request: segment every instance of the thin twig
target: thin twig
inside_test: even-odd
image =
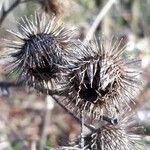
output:
[[[63,95],[62,91],[56,90],[44,89],[46,88],[41,87],[38,85],[36,85],[35,88],[36,89],[41,92],[46,94],[52,96],[52,97],[58,105],[62,107],[66,112],[72,116],[73,116],[74,120],[75,119],[80,125],[81,123],[82,122],[80,118],[79,118],[66,108],[55,96],[63,96]],[[16,83],[12,82],[0,82],[0,88],[8,88],[6,89],[13,87],[24,87],[25,85],[23,80]],[[94,129],[93,127],[89,125],[84,122],[84,124],[88,129],[93,131]]]
[[[3,22],[10,12],[18,6],[19,4],[24,3],[31,1],[33,0],[27,0],[21,1],[22,0],[17,0],[13,3],[12,4],[6,11],[3,4],[1,13],[0,22],[0,26],[1,26]]]
[[[3,4],[2,8],[2,12],[0,13],[2,13],[0,19],[0,26],[2,24],[4,20],[11,11],[18,6],[21,1],[22,0],[16,0],[6,11]]]
[[[0,95],[5,96],[9,96],[10,92],[10,88],[16,88],[21,86],[21,83],[18,83],[18,84],[14,82],[12,82],[0,81]]]
[[[80,136],[81,140],[81,144],[80,142],[81,148],[82,150],[84,147],[84,132],[83,134],[84,130],[83,132],[84,126],[84,113],[82,109],[81,114],[81,133],[80,134],[81,138]]]
[[[52,97],[58,105],[60,105],[66,112],[72,116],[73,116],[74,119],[80,124],[81,124],[81,119],[80,119],[69,110],[62,104],[61,103],[58,99],[53,96]],[[89,125],[84,122],[84,124],[89,130],[93,131],[94,130],[95,132],[95,128]]]
[[[104,17],[110,9],[112,6],[116,1],[117,0],[109,0],[107,3],[99,13],[96,18],[88,32],[83,42],[86,44],[87,42],[91,40],[98,26]]]
[[[50,120],[51,116],[51,108],[49,107],[50,103],[49,105],[50,102],[48,98],[49,97],[46,97],[45,102],[46,107],[43,118],[42,127],[41,125],[40,139],[38,143],[37,148],[39,150],[44,150],[46,140],[47,136],[46,130],[49,125]]]

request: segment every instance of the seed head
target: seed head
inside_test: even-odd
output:
[[[137,134],[144,131],[143,130],[142,127],[138,126],[138,124],[133,120],[133,116],[127,112],[123,114],[120,114],[118,121],[118,124],[113,125],[102,121],[103,122],[99,122],[99,129],[98,127],[95,131],[91,131],[93,132],[88,134],[84,136],[85,147],[83,148],[87,149],[94,150],[143,150],[143,148],[144,148],[142,143],[141,136]],[[80,139],[78,139],[71,143],[72,146],[74,144],[75,147],[79,147],[80,143]]]
[[[68,15],[69,13],[70,7],[71,9],[71,4],[73,4],[73,0],[38,0],[38,1],[40,4],[42,8],[42,10],[44,10],[47,14],[52,15],[56,15],[58,17],[64,17]]]
[[[64,105],[73,110],[74,109],[77,111],[76,114],[80,113],[80,110],[84,110],[90,118],[99,119],[101,115],[106,115],[110,114],[112,117],[117,111],[121,111],[122,106],[126,105],[130,108],[130,102],[132,102],[135,97],[138,90],[141,84],[138,80],[139,76],[139,72],[136,64],[139,64],[139,59],[131,59],[123,57],[123,53],[125,49],[125,46],[121,47],[122,41],[116,41],[112,44],[109,43],[109,47],[103,41],[96,41],[90,42],[88,46],[84,47],[81,43],[76,44],[77,49],[72,54],[70,62],[70,65],[66,66],[66,69],[63,69],[64,76],[63,81],[65,77],[66,79],[64,85],[65,89],[66,87],[65,93],[66,97],[64,100]]]
[[[61,65],[65,62],[64,58],[65,52],[70,46],[70,44],[73,32],[72,29],[70,30],[65,29],[53,16],[53,18],[49,18],[44,14],[39,14],[35,13],[35,15],[30,18],[26,17],[22,19],[22,23],[18,23],[19,29],[19,33],[10,31],[11,32],[19,39],[19,43],[18,41],[10,41],[8,45],[9,48],[11,49],[10,54],[12,60],[10,65],[11,73],[17,72],[18,76],[18,80],[22,80],[24,81],[29,85],[33,86],[37,84],[38,84],[42,86],[53,79],[54,79],[58,76],[55,75],[59,72],[58,64]],[[72,35],[68,35],[68,34],[68,33]]]

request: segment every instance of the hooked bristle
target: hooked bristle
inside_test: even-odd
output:
[[[57,78],[56,74],[59,73],[59,69],[58,65],[61,65],[65,63],[65,58],[64,56],[70,47],[71,40],[73,36],[73,32],[74,32],[72,29],[68,30],[61,25],[56,18],[50,18],[48,17],[44,14],[39,14],[35,13],[35,15],[30,18],[24,17],[26,18],[22,19],[22,23],[18,23],[19,27],[19,31],[18,33],[10,31],[12,33],[18,38],[20,42],[13,41],[9,41],[8,46],[12,51],[10,54],[10,56],[12,60],[9,64],[10,69],[10,73],[17,73],[18,75],[18,81],[22,80],[26,83],[31,86],[33,86],[37,84],[44,87],[44,85],[48,83],[46,82],[51,82],[51,79],[53,79]],[[72,34],[71,36],[69,35]]]
[[[78,46],[83,44],[81,42],[76,46],[81,48],[73,52],[73,56],[70,57],[70,65],[65,67],[67,68],[62,70],[63,74],[63,79],[62,84],[63,82],[64,93],[65,97],[63,101],[66,106],[71,109],[75,107],[79,114],[80,110],[84,110],[89,116],[95,119],[106,113],[107,115],[108,113],[112,116],[122,109],[122,106],[126,105],[126,106],[130,107],[130,102],[134,102],[133,100],[141,87],[141,83],[138,79],[140,74],[138,68],[134,64],[139,63],[139,59],[125,59],[122,55],[126,47],[121,47],[121,41],[117,41],[113,44],[110,44],[109,48],[102,42],[98,41],[94,41],[89,43],[88,47]],[[63,81],[65,77],[66,81]]]
[[[87,134],[84,135],[84,149],[97,150],[143,150],[143,144],[141,138],[141,136],[137,134],[144,132],[142,126],[139,126],[133,119],[133,114],[125,111],[123,111],[118,117],[118,123],[114,125],[114,124],[105,123],[102,121],[99,122],[99,126],[94,130],[96,131],[91,131],[91,133]],[[76,139],[75,141],[71,142],[71,146],[76,148],[80,148],[80,139]],[[69,146],[68,149],[69,150]]]

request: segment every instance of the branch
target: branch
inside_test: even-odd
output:
[[[92,131],[96,129],[95,128],[89,125],[85,122],[82,120],[84,119],[83,116],[83,112],[81,112],[81,116],[80,118],[75,115],[62,104],[55,96],[64,96],[63,93],[63,91],[55,90],[46,89],[42,87],[41,87],[38,85],[37,84],[34,88],[39,91],[43,93],[51,96],[59,106],[60,106],[69,114],[83,127],[84,124],[88,129]],[[0,89],[2,90],[6,89],[5,90],[9,91],[9,88],[16,87],[21,87],[25,86],[24,81],[22,80],[16,83],[12,82],[0,82]],[[116,124],[114,123],[118,121],[117,120],[113,118],[110,118],[106,116],[101,116],[101,120],[107,121],[107,122],[111,124]]]
[[[84,43],[85,43],[89,42],[92,38],[98,26],[104,17],[108,12],[112,6],[116,1],[117,0],[109,0],[107,3],[99,13],[96,18],[88,32],[83,42]]]
[[[58,105],[60,105],[69,115],[73,116],[74,119],[80,124],[82,124],[82,122],[80,118],[79,118],[75,115],[62,104],[61,105],[61,101],[60,103],[59,100],[53,96],[52,97]],[[95,128],[89,125],[84,122],[84,124],[88,129],[92,131],[96,129]]]
[[[28,2],[29,1],[33,1],[31,0],[26,0],[22,1],[20,0],[16,0],[16,2],[15,0],[13,4],[12,2],[12,4],[6,11],[3,4],[2,9],[0,20],[0,26],[1,26],[3,22],[10,12],[18,6],[19,4]]]
[[[85,145],[84,140],[84,135],[83,130],[85,122],[84,121],[84,113],[82,109],[81,111],[81,118],[80,116],[81,120],[81,125],[80,138],[81,142],[80,140],[80,148],[83,149],[84,147],[84,143]]]
[[[3,4],[2,9],[2,11],[0,19],[0,26],[2,24],[4,20],[11,11],[18,6],[21,1],[22,0],[16,0],[6,11]]]
[[[1,95],[5,96],[9,96],[9,92],[10,94],[9,90],[10,88],[14,88],[17,87],[15,88],[22,86],[22,83],[9,82],[1,81],[0,82],[0,91]]]
[[[73,116],[73,117],[80,125],[82,122],[80,118],[79,118],[66,108],[55,96],[63,96],[63,95],[62,91],[56,90],[44,89],[46,88],[41,87],[38,85],[37,84],[34,88],[39,91],[45,94],[52,96],[52,97],[58,105],[62,107],[66,112],[72,116]],[[16,87],[21,87],[25,86],[24,81],[22,80],[16,83],[12,82],[0,82],[0,89],[6,89],[8,92],[9,88]],[[84,124],[89,130],[93,130],[95,129],[91,126],[85,123]]]
[[[47,135],[46,131],[48,126],[49,126],[51,116],[51,112],[52,108],[51,105],[50,107],[52,99],[49,99],[47,96],[45,99],[45,103],[46,109],[44,110],[44,114],[42,123],[40,129],[41,129],[40,133],[40,137],[39,141],[37,145],[37,149],[40,150],[44,150],[45,142],[46,144]]]

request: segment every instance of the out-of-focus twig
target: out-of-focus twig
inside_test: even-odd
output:
[[[59,105],[69,114],[80,124],[81,124],[81,119],[79,118],[69,110],[62,104],[60,103],[62,102],[58,102],[60,101],[56,98],[55,97],[53,94],[52,98],[56,101],[55,102],[59,104],[57,105]],[[84,124],[88,129],[92,131],[96,129],[94,127],[89,125],[84,122]]]
[[[84,147],[84,132],[83,134],[84,130],[83,132],[84,124],[84,113],[82,109],[81,114],[81,131],[80,135],[81,137],[81,141],[80,146],[81,144],[81,149],[85,148]]]
[[[13,2],[12,4],[6,11],[3,4],[1,11],[0,24],[1,25],[6,17],[12,10],[18,6],[21,1],[22,0],[17,0],[15,2],[14,0],[14,4]]]
[[[33,1],[31,0],[23,0],[25,1],[20,0],[16,0],[12,3],[11,7],[10,5],[8,9],[6,9],[4,8],[4,4],[2,5],[1,12],[0,22],[0,26],[1,26],[3,22],[9,13],[20,4],[23,3],[30,1]]]
[[[57,97],[62,96],[63,96],[63,95],[62,91],[56,90],[44,89],[44,88],[37,85],[36,85],[35,89],[44,93],[48,93],[46,94],[52,96],[52,97],[59,106],[60,106],[69,114],[80,124],[81,124],[81,129],[84,126],[86,126],[89,130],[94,131],[95,131],[95,128],[92,126],[91,126],[85,122],[84,121],[83,112],[81,113],[81,117],[78,117],[74,114],[68,109],[57,99],[60,99],[55,97],[59,96]],[[11,82],[0,82],[0,88],[5,88],[6,85],[6,88],[17,87],[24,87],[25,85],[23,80],[17,83]],[[105,116],[102,116],[103,120],[107,121],[108,123],[113,124],[112,122],[115,120],[113,118],[109,118]],[[50,114],[49,112],[49,108],[48,107],[46,113],[45,111],[45,124],[48,124],[46,123],[47,121],[46,117],[47,118],[49,118],[49,116],[46,116]],[[47,100],[46,102],[46,106],[49,106]],[[44,131],[45,133],[44,129],[42,134],[44,135]]]
[[[47,96],[45,100],[46,109],[45,110],[42,123],[41,127],[40,131],[41,129],[40,134],[40,139],[38,143],[37,148],[39,150],[44,150],[44,148],[46,141],[47,136],[46,131],[47,128],[49,124],[50,120],[51,116],[50,118],[51,114],[51,111],[53,107],[51,106],[53,102],[52,98],[49,96]]]
[[[109,0],[107,3],[99,13],[96,18],[88,32],[83,42],[86,44],[87,42],[91,40],[98,26],[104,17],[110,9],[112,6],[117,0]]]
[[[10,89],[11,88],[16,88],[21,86],[22,84],[22,83],[8,82],[4,81],[0,81],[0,91],[1,95],[5,96],[9,96],[10,91],[9,93]]]

